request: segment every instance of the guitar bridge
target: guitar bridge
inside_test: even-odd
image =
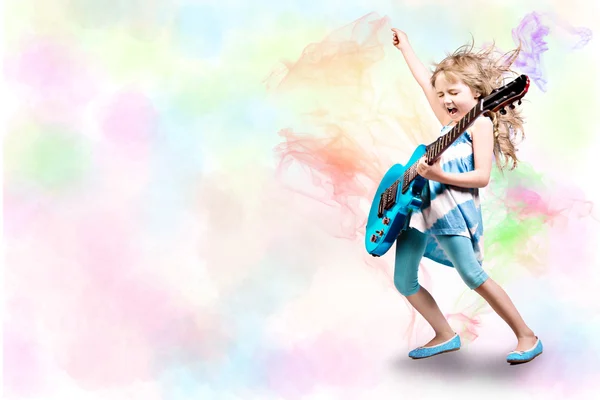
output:
[[[382,192],[378,208],[378,216],[379,218],[383,217],[383,212],[392,208],[396,204],[398,188],[399,183],[396,182]]]
[[[380,218],[383,216],[383,212],[385,208],[384,200],[385,198],[385,190],[381,195],[378,207],[378,218]]]
[[[388,189],[386,189],[387,202],[386,200],[386,210],[388,210],[392,208],[396,203],[397,198],[398,182],[393,183]]]
[[[406,176],[405,177],[403,181],[402,190],[402,194],[405,194],[408,190],[411,182],[410,182]]]

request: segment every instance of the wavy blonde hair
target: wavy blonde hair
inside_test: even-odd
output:
[[[510,68],[519,55],[521,47],[503,54],[498,53],[494,44],[479,51],[474,51],[474,42],[469,45],[462,46],[435,66],[435,70],[431,78],[431,86],[435,86],[436,77],[443,72],[449,81],[461,81],[482,97],[489,95],[493,90],[503,86],[508,75],[515,74]],[[523,129],[523,118],[517,108],[511,109],[507,107],[505,116],[495,112],[488,113],[494,125],[494,154],[498,167],[502,170],[512,161],[511,170],[516,168],[519,160],[516,155],[518,142],[516,138],[519,133],[522,141],[525,137]],[[504,162],[500,162],[502,157]]]

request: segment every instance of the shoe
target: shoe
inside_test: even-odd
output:
[[[516,364],[520,364],[528,362],[532,360],[538,356],[543,353],[543,346],[541,340],[536,336],[537,341],[535,345],[531,349],[524,351],[514,351],[509,353],[507,357],[507,362],[512,365]]]
[[[448,352],[455,351],[459,350],[461,346],[460,336],[456,333],[451,339],[445,342],[438,345],[427,347],[419,347],[413,350],[408,354],[410,358],[416,359],[420,359],[429,357]]]

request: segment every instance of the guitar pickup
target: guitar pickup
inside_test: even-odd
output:
[[[383,215],[384,209],[384,198],[385,192],[381,194],[381,196],[378,207],[378,216],[380,219]]]

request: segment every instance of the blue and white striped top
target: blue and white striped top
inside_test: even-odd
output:
[[[424,189],[422,197],[424,202],[421,210],[413,211],[409,226],[427,234],[428,234],[427,242],[424,256],[439,263],[452,267],[453,265],[437,241],[434,235],[458,235],[470,238],[478,261],[481,265],[483,261],[483,225],[479,194],[479,190],[475,188],[470,189],[452,186],[429,180]],[[466,131],[439,157],[442,169],[447,172],[457,173],[474,171],[474,159],[471,134]],[[448,125],[442,128],[440,136],[446,133],[452,126]]]

